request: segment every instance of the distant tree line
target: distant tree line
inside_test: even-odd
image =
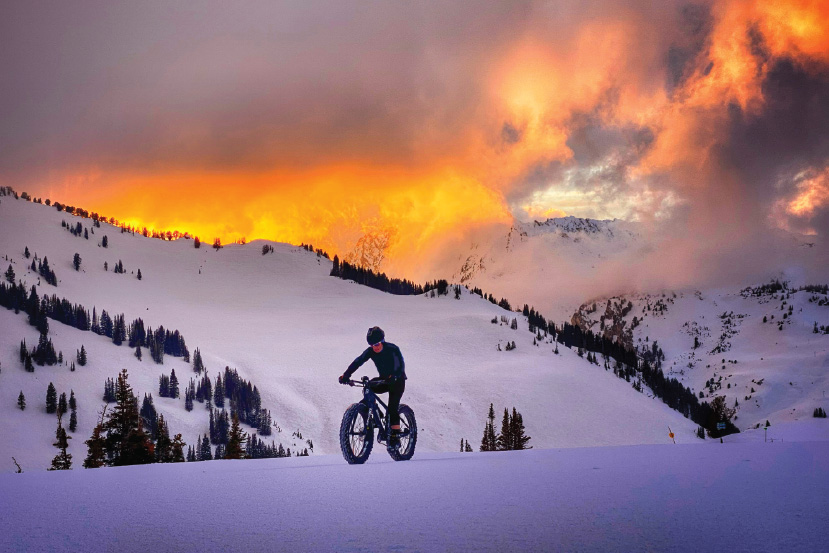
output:
[[[74,304],[63,298],[59,298],[55,295],[39,297],[34,285],[29,293],[20,281],[15,285],[0,282],[0,306],[13,310],[18,314],[22,309],[28,316],[28,322],[43,335],[48,335],[49,327],[49,318],[83,331],[89,331],[110,338],[115,345],[122,345],[126,340],[131,348],[145,347],[149,349],[151,356],[156,363],[162,364],[164,355],[180,357],[189,363],[190,355],[184,338],[178,330],[170,331],[161,326],[156,329],[145,328],[142,318],[135,319],[128,327],[123,314],[112,317],[103,309],[99,318],[95,307],[91,318],[88,310],[80,304]],[[52,359],[51,352],[35,348],[44,353],[44,364],[51,364],[46,359]]]
[[[384,273],[352,265],[346,261],[341,262],[335,254],[330,275],[345,280],[351,280],[359,284],[397,295],[419,295],[435,289],[439,295],[448,295],[449,284],[445,279],[420,285],[405,279],[390,278]]]
[[[181,238],[190,239],[191,235],[185,232],[165,230],[149,230],[145,227],[139,228],[134,226],[121,223],[114,217],[107,217],[96,212],[91,212],[82,208],[57,202],[52,203],[50,199],[34,198],[24,191],[19,194],[10,187],[4,187],[2,195],[14,196],[14,198],[55,207],[58,212],[65,212],[78,217],[93,219],[93,227],[99,227],[102,222],[118,227],[121,233],[140,234],[145,237],[150,237],[162,240],[172,241]],[[69,229],[77,228],[63,221],[64,226]],[[104,243],[102,247],[108,247]]]

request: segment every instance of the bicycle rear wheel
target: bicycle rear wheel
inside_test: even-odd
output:
[[[341,425],[339,437],[342,453],[346,461],[350,464],[362,464],[367,460],[373,447],[374,430],[368,426],[369,411],[367,406],[361,403],[355,403],[348,408],[344,414]]]
[[[389,454],[395,461],[410,460],[414,453],[417,439],[417,427],[414,412],[409,406],[402,404],[399,407],[400,424],[401,428],[400,432],[399,443],[398,447],[387,447]]]

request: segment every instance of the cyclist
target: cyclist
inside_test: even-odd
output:
[[[405,363],[399,348],[394,344],[385,342],[385,333],[381,328],[374,326],[368,330],[366,337],[369,347],[351,363],[345,372],[339,378],[340,384],[348,384],[349,378],[356,370],[370,359],[373,360],[380,376],[372,381],[372,390],[376,393],[389,393],[388,409],[391,431],[389,438],[389,445],[393,447],[398,444],[400,427],[399,407],[401,399],[405,389]]]

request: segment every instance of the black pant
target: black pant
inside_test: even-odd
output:
[[[391,426],[397,426],[400,424],[399,409],[400,402],[405,389],[405,380],[401,379],[395,380],[391,382],[377,378],[371,380],[371,388],[374,393],[389,393],[388,406],[388,412]]]

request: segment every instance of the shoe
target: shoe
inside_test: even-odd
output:
[[[392,429],[389,436],[388,447],[395,448],[399,447],[400,443],[400,431],[398,430]]]

